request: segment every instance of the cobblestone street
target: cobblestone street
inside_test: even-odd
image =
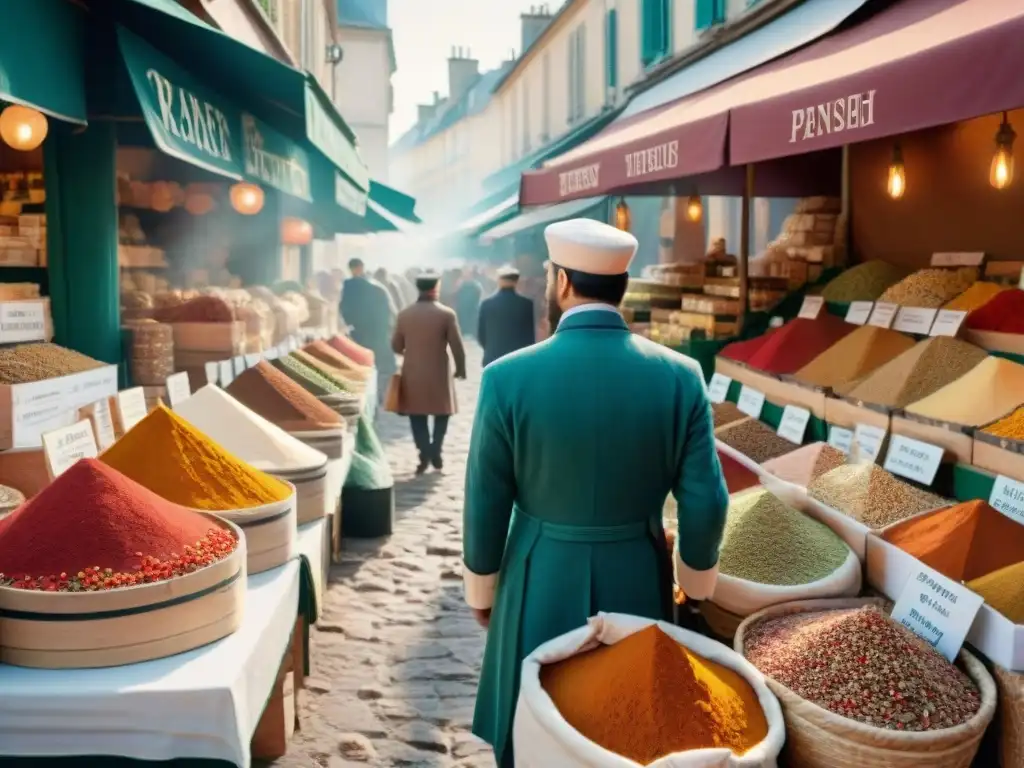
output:
[[[489,748],[470,734],[476,684],[485,637],[463,601],[461,574],[461,509],[465,464],[480,373],[480,348],[471,342],[467,344],[469,379],[458,383],[459,414],[451,420],[445,447],[445,471],[416,478],[413,473],[417,458],[406,419],[382,413],[377,426],[395,475],[397,521],[394,534],[388,539],[343,542],[344,562],[333,567],[323,616],[311,633],[311,675],[300,695],[301,730],[296,732],[287,755],[272,764],[276,767],[412,766],[482,768],[495,766]]]

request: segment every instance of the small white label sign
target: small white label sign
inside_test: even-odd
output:
[[[937,314],[938,310],[929,308],[911,307],[901,307],[897,313],[893,326],[894,330],[910,334],[923,335],[928,335]]]
[[[732,379],[719,373],[713,374],[708,390],[709,398],[713,403],[721,403],[725,401]]]
[[[801,307],[798,314],[798,318],[810,319],[814,319],[818,317],[824,305],[824,298],[821,296],[806,296],[803,300]]]
[[[273,360],[278,358],[278,351],[276,347],[272,347],[263,353],[263,357],[268,360]]]
[[[886,430],[868,424],[857,424],[854,431],[854,438],[851,451],[855,448],[854,457],[856,461],[867,463],[874,463],[879,455],[886,435]]]
[[[169,404],[172,409],[186,400],[191,396],[191,388],[187,372],[183,371],[171,375],[167,380],[166,386]]]
[[[231,360],[219,361],[219,379],[221,387],[227,387],[232,382],[234,377],[233,373],[232,362]]]
[[[999,474],[995,480],[989,500],[989,504],[1006,516],[1024,525],[1024,484]]]
[[[94,458],[98,456],[98,448],[90,421],[86,418],[70,426],[44,433],[41,437],[50,477],[56,478],[82,458]]]
[[[958,333],[961,326],[968,313],[966,311],[954,310],[939,310],[930,332],[930,336],[944,336],[955,337]]]
[[[893,321],[899,305],[893,303],[879,302],[874,304],[874,306],[868,321],[868,325],[883,328],[887,328],[891,327]]]
[[[246,369],[245,359],[244,355],[239,355],[233,358],[233,370],[235,376],[241,375]]]
[[[955,659],[983,602],[983,598],[960,584],[921,564],[911,574],[892,610],[892,618],[906,627],[930,644],[950,661]]]
[[[849,323],[862,326],[867,323],[875,303],[868,301],[856,301],[850,303],[845,320]]]
[[[883,468],[892,473],[922,484],[928,486],[933,483],[944,454],[943,448],[901,435],[892,435]]]
[[[24,301],[22,302],[8,302],[0,303],[0,343],[6,344],[45,340],[46,326],[46,304],[42,301]]]
[[[256,365],[260,362],[261,358],[259,354],[255,353],[245,354],[245,359],[246,367],[250,368]]]
[[[109,400],[103,399],[95,403],[92,407],[92,421],[94,425],[94,433],[99,451],[103,451],[110,447],[116,440],[112,414],[110,408]]]
[[[788,404],[784,409],[781,421],[777,431],[778,435],[798,445],[802,445],[811,413],[806,409]]]
[[[828,444],[847,455],[851,453],[854,435],[853,431],[836,426],[832,426],[829,431]]]
[[[288,345],[285,343],[281,343],[276,346],[276,349],[279,357],[285,356],[290,352]]]
[[[931,267],[979,266],[984,262],[985,252],[934,252],[931,258]]]
[[[205,363],[205,375],[207,384],[215,384],[218,382],[219,368],[219,363],[215,361]]]
[[[127,432],[146,416],[148,412],[143,387],[138,387],[123,391],[117,393],[117,401],[120,421],[123,431]]]
[[[765,394],[743,384],[741,389],[737,404],[740,411],[754,418],[759,418],[765,402]]]

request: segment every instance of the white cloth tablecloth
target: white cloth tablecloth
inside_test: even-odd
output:
[[[243,625],[231,636],[203,648],[164,659],[113,668],[78,670],[42,670],[0,665],[0,754],[23,757],[104,755],[155,761],[177,758],[203,758],[225,760],[244,768],[250,766],[250,741],[269,698],[295,623],[299,594],[299,560],[292,560],[281,567],[249,577]]]

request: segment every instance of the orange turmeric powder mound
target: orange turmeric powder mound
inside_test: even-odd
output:
[[[766,738],[768,725],[753,687],[737,673],[691,652],[654,625],[615,644],[598,648],[541,668],[541,683],[565,720],[585,737],[608,750],[644,765],[672,753],[708,748],[726,748],[741,755]]]

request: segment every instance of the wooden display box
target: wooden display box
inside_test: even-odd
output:
[[[825,405],[825,420],[832,425],[851,430],[855,429],[858,424],[863,424],[879,428],[889,432],[891,427],[891,412],[878,406],[873,406],[860,402],[834,397],[827,397]]]
[[[774,377],[749,368],[740,363],[718,356],[715,359],[715,371],[741,384],[749,386],[759,391],[767,393],[767,389],[778,381]]]
[[[826,416],[826,404],[827,396],[825,390],[800,383],[790,378],[779,380],[775,380],[765,393],[768,401],[780,407],[791,405],[807,409],[814,417],[825,420]]]
[[[51,483],[44,453],[41,448],[29,448],[27,449],[15,449],[0,452],[0,484],[14,488],[22,492],[29,499]]]
[[[978,431],[974,436],[972,464],[976,467],[1020,481],[1024,481],[1024,441],[1020,441],[1004,438]]]
[[[186,350],[196,352],[213,352],[222,353],[219,359],[245,353],[245,322],[236,321],[228,323],[172,323],[175,350]]]
[[[969,464],[973,461],[974,439],[971,428],[961,425],[924,419],[905,413],[898,415],[893,415],[891,421],[891,434],[901,435],[946,449],[945,461],[954,461]]]

